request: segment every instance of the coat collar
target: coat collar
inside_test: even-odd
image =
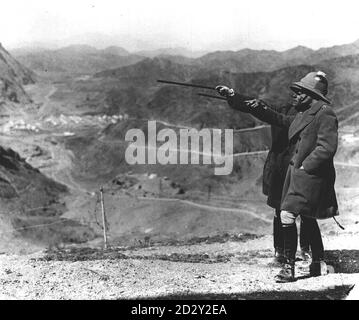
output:
[[[307,110],[305,112],[297,114],[294,120],[289,128],[288,136],[290,141],[298,132],[300,132],[301,131],[314,120],[315,116],[315,115],[325,103],[324,101],[317,101]]]
[[[315,115],[322,107],[322,106],[326,104],[326,102],[320,100],[318,101],[317,101],[312,105],[308,111],[310,112],[307,112],[311,115]]]

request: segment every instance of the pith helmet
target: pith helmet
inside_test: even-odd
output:
[[[324,101],[330,105],[330,101],[326,97],[328,90],[328,81],[325,73],[321,71],[315,72],[310,72],[303,78],[298,82],[293,83],[290,87],[291,91],[297,92],[298,90],[302,90],[309,95],[314,96],[314,97]]]

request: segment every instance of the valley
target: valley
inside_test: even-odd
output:
[[[203,191],[202,175],[211,175],[214,180],[213,168],[204,168],[199,165],[183,169],[180,164],[163,169],[160,165],[140,165],[131,167],[124,162],[123,155],[127,142],[106,137],[103,131],[117,123],[134,121],[126,115],[117,116],[69,114],[65,115],[58,112],[63,111],[60,103],[57,115],[47,115],[48,106],[53,110],[56,103],[51,97],[57,92],[56,87],[41,82],[36,90],[33,84],[29,91],[43,92],[43,97],[35,102],[42,106],[33,113],[18,118],[14,117],[3,127],[2,144],[6,147],[11,147],[32,166],[38,168],[47,176],[68,187],[70,193],[66,198],[66,207],[70,210],[63,216],[80,221],[87,221],[91,226],[94,222],[92,215],[100,186],[105,184],[107,211],[112,226],[125,225],[121,230],[116,227],[113,242],[121,245],[132,244],[135,239],[141,239],[150,236],[158,240],[166,240],[172,236],[188,238],[198,235],[206,236],[228,231],[225,226],[209,226],[214,218],[219,221],[223,218],[228,220],[225,225],[233,225],[232,219],[243,221],[243,231],[250,232],[248,220],[260,221],[261,228],[255,227],[265,232],[271,221],[265,217],[271,214],[264,204],[260,207],[265,211],[257,214],[259,198],[243,200],[238,207],[238,197],[251,193],[248,189],[233,191],[231,195],[211,194],[209,199],[208,190]],[[118,185],[111,182],[117,175],[138,181],[131,190],[123,189]],[[263,164],[265,153],[251,156],[257,159],[255,164],[249,164],[248,155],[238,156],[238,161],[248,166]],[[178,232],[178,224],[173,224],[173,234],[168,231],[168,224],[172,224],[172,219],[178,220],[180,216],[187,221],[182,234]],[[202,170],[190,180],[183,173],[184,169],[188,172]],[[209,215],[203,222],[204,226],[195,226],[202,215]],[[150,221],[155,218],[161,224],[150,228]],[[228,192],[230,187],[224,184],[224,178],[220,188]],[[160,120],[162,126],[176,126]],[[118,206],[122,209],[120,215],[115,211]],[[153,235],[143,231],[154,229]],[[143,221],[142,215],[146,215],[147,221]],[[101,229],[97,235],[101,238]],[[211,185],[210,179],[206,185]],[[189,189],[184,192],[181,188]],[[127,227],[128,222],[133,225]],[[187,233],[186,228],[192,230]]]

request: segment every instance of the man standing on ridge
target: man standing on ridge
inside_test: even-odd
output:
[[[263,194],[267,196],[267,205],[276,210],[273,219],[273,242],[275,253],[275,263],[285,263],[284,252],[284,246],[283,233],[280,215],[280,205],[283,186],[290,159],[290,156],[288,148],[289,144],[288,137],[288,130],[289,129],[272,125],[271,130],[272,143],[265,162],[263,172],[263,182],[262,186]],[[305,217],[301,217],[300,230],[300,243],[302,259],[307,262],[310,260],[310,249],[309,238],[314,226],[312,225],[318,222],[314,219],[309,219]],[[275,110],[286,115],[296,115],[297,111],[290,103],[284,106]]]
[[[272,144],[265,162],[263,170],[263,175],[262,188],[263,194],[267,196],[267,204],[275,210],[273,221],[273,232],[274,264],[281,264],[285,262],[284,253],[284,246],[283,233],[280,215],[280,205],[283,186],[288,166],[289,166],[290,156],[288,148],[289,144],[288,137],[288,128],[285,128],[272,125],[271,130]],[[301,217],[300,230],[300,236],[301,258],[307,263],[311,260],[309,239],[314,229],[318,229],[317,222],[315,219],[308,219],[305,217]],[[284,106],[273,110],[284,114],[295,116],[297,111],[291,103]],[[239,104],[233,108],[240,110],[246,107]],[[243,96],[243,99],[249,98]]]
[[[284,250],[285,262],[281,271],[276,277],[276,282],[288,282],[295,281],[294,269],[297,246],[297,230],[295,222],[298,215],[312,219],[323,219],[333,217],[339,214],[336,196],[334,188],[335,174],[333,159],[337,149],[338,141],[338,119],[330,106],[330,102],[326,97],[328,90],[328,82],[326,76],[322,71],[308,73],[301,81],[292,84],[290,88],[293,92],[293,105],[298,111],[297,115],[287,115],[274,111],[263,101],[256,99],[247,101],[245,96],[235,93],[233,89],[223,86],[217,86],[217,90],[221,95],[226,97],[230,106],[241,111],[250,113],[259,119],[272,125],[288,129],[289,150],[290,160],[284,182],[280,205],[280,217],[283,228]],[[317,224],[312,224],[310,244],[312,252],[312,263],[310,267],[311,276],[321,275],[321,263],[325,257],[319,228]]]

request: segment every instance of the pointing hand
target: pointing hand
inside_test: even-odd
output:
[[[245,101],[245,104],[249,107],[254,109],[258,107],[262,107],[264,109],[268,108],[268,107],[265,102],[259,99],[251,99],[253,100],[249,100]]]
[[[223,85],[219,85],[215,88],[220,95],[225,97],[229,97],[234,95],[234,90],[226,86]]]

